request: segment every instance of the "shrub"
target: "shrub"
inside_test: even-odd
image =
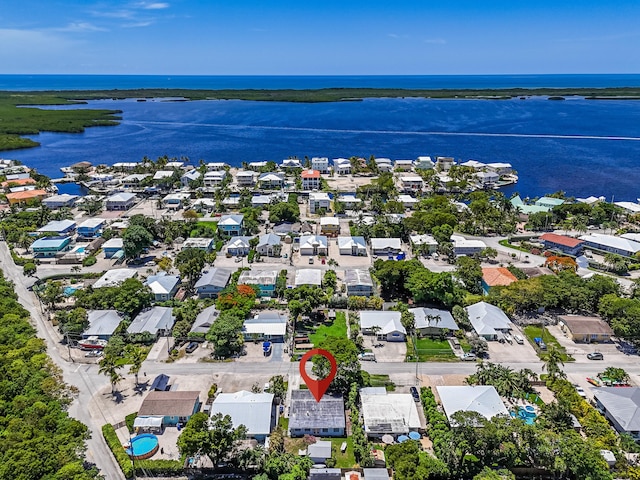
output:
[[[137,412],[135,412],[130,414],[125,417],[125,422],[128,429],[129,433],[134,433],[134,423],[135,419],[137,416]]]
[[[96,257],[92,255],[85,258],[82,263],[83,266],[88,267],[93,265],[97,262],[97,258]]]
[[[102,427],[102,433],[108,446],[111,450],[125,477],[129,478],[133,477],[133,469],[131,460],[122,446],[112,425],[111,424],[107,424]]]

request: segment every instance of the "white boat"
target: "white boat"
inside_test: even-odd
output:
[[[107,341],[100,339],[96,336],[91,336],[86,339],[81,340],[77,343],[82,349],[89,350],[93,350],[97,349],[99,350],[103,349],[106,345]]]

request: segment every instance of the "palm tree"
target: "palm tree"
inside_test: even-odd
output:
[[[110,355],[106,355],[100,360],[99,365],[99,373],[106,375],[109,377],[112,389],[111,391],[112,395],[116,392],[116,387],[119,381],[123,380],[123,378],[119,371],[122,367],[122,365],[117,365],[116,361],[117,357]]]
[[[566,375],[562,368],[564,365],[562,354],[558,348],[553,345],[549,345],[548,352],[546,358],[542,367],[547,373],[550,379],[555,380],[560,378],[565,379]]]
[[[129,374],[134,374],[136,386],[139,384],[138,377],[142,364],[146,358],[146,352],[141,348],[137,346],[133,345],[128,345],[125,350],[126,355],[131,362],[131,365],[129,370]]]

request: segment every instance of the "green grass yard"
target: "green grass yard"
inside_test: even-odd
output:
[[[319,326],[314,333],[309,335],[310,342],[317,346],[326,338],[330,336],[341,338],[346,338],[347,332],[346,316],[344,312],[337,312],[335,320],[331,323],[326,323]]]
[[[538,349],[533,338],[542,338],[547,345],[547,346],[552,345],[561,352],[563,362],[570,362],[575,360],[574,358],[567,354],[565,349],[549,331],[544,327],[540,325],[529,325],[524,328],[524,333],[534,347],[540,359],[544,360],[546,357],[546,353]]]
[[[422,362],[429,361],[444,361],[457,360],[457,358],[453,352],[447,340],[440,340],[428,338],[418,338],[416,341],[416,352],[418,357],[418,361]],[[415,361],[414,357],[413,338],[407,338],[407,361]]]

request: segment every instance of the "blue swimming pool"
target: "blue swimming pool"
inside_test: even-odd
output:
[[[74,287],[68,286],[64,288],[63,293],[65,296],[69,297],[73,295],[77,289],[76,287]]]
[[[77,253],[85,253],[85,247],[83,246],[79,247],[74,251]]]
[[[512,411],[511,414],[512,417],[517,417],[521,419],[528,425],[532,425],[537,417],[534,407],[530,405],[525,406],[519,406],[517,413]]]
[[[126,453],[131,457],[138,459],[145,459],[154,455],[158,449],[158,438],[152,434],[141,434],[131,439],[130,447],[125,449]]]

